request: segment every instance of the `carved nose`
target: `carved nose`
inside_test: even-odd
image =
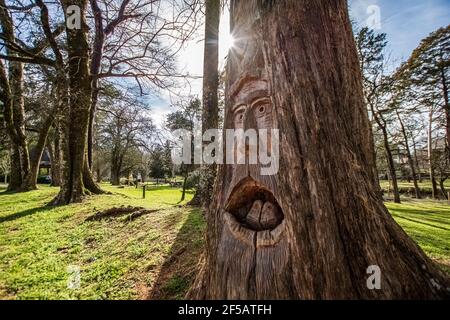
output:
[[[248,109],[246,112],[244,123],[244,130],[253,129],[257,129],[257,123],[255,117],[254,117],[252,109]]]
[[[251,109],[250,109],[246,111],[246,113],[244,123],[244,131],[246,131],[250,129],[256,130],[256,135],[258,138],[258,133],[257,129],[258,129],[256,120]],[[252,149],[257,150],[258,146],[257,145],[257,141],[252,141],[252,139],[249,139],[244,142],[245,145],[242,147],[243,153],[245,156],[246,162],[247,164],[250,158],[250,152]]]

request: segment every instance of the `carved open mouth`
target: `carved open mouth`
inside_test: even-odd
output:
[[[283,221],[284,216],[280,207],[272,192],[262,185],[256,182],[255,180],[248,178],[240,183],[233,191],[230,196],[225,209],[228,213],[232,214],[236,220],[243,227],[254,231],[273,230]]]

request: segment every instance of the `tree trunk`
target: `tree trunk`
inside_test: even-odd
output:
[[[19,190],[22,184],[22,179],[20,163],[20,153],[17,147],[17,145],[13,144],[12,143],[10,154],[10,169],[11,167],[10,176],[10,180],[7,189],[7,191],[15,191]]]
[[[400,198],[397,179],[394,160],[393,157],[389,142],[389,140],[385,122],[384,119],[380,119],[379,122],[379,126],[382,132],[383,136],[383,140],[386,156],[386,157],[388,164],[389,174],[391,178],[393,190],[394,200],[395,203],[400,203]],[[381,117],[379,114],[376,118]]]
[[[117,171],[112,169],[111,172],[111,184],[114,185],[120,185],[120,175]]]
[[[188,295],[191,299],[345,299],[436,298],[450,297],[450,281],[394,221],[378,195],[370,173],[373,169],[367,162],[368,143],[367,113],[363,101],[362,84],[346,1],[340,0],[305,1],[293,0],[275,1],[235,0],[230,2],[233,37],[238,40],[228,59],[226,104],[224,128],[244,127],[275,128],[280,129],[279,172],[273,175],[261,175],[258,165],[220,165],[215,185],[214,196],[207,219],[206,259],[203,267]],[[372,268],[381,270],[381,289],[373,289],[369,273]],[[254,114],[262,113],[265,121],[255,122]],[[231,107],[239,106],[237,118]],[[257,101],[258,109],[249,108]]]
[[[68,70],[69,102],[67,108],[61,111],[59,123],[62,129],[60,133],[61,143],[61,178],[62,180],[60,193],[54,201],[53,204],[64,204],[82,201],[84,194],[83,176],[86,159],[87,132],[89,121],[91,90],[90,76],[88,64],[89,60],[89,47],[87,33],[88,29],[85,17],[87,0],[63,0],[62,3],[65,11],[69,5],[76,5],[80,7],[81,11],[81,29],[76,29],[66,28],[67,40],[68,62]]]
[[[446,128],[447,156],[450,161],[450,111],[449,96],[448,87],[445,74],[445,70],[443,67],[441,70],[441,76],[442,86],[444,101],[444,108],[446,120],[445,125]]]
[[[51,164],[51,186],[58,187],[60,186],[60,153],[59,140],[58,127],[56,124],[56,129],[54,135],[53,144],[53,146],[51,142],[48,143],[48,149],[50,154]]]
[[[205,5],[205,33],[204,54],[203,77],[203,92],[202,115],[202,133],[209,129],[218,129],[218,96],[219,78],[218,67],[219,45],[219,29],[221,5],[219,0],[206,0]],[[212,197],[213,187],[217,169],[216,164],[202,164],[201,168],[199,185],[193,198],[189,203],[191,205],[198,205],[207,206],[210,202]],[[209,142],[203,142],[205,146]]]
[[[413,181],[415,193],[415,197],[418,199],[422,198],[421,197],[420,192],[420,188],[419,188],[416,174],[416,170],[415,165],[409,146],[409,141],[407,133],[403,122],[401,119],[400,115],[397,110],[397,112],[396,113],[399,121],[404,140],[405,146],[405,147],[407,154],[408,161],[411,171],[411,173]]]
[[[186,168],[185,173],[183,184],[182,191],[182,196],[180,202],[184,201],[185,200],[186,188],[188,176],[188,171]]]
[[[2,86],[2,98],[4,106],[4,115],[7,131],[14,149],[14,155],[18,161],[15,165],[15,170],[19,169],[21,185],[17,186],[17,177],[14,177],[15,181],[11,180],[12,184],[8,188],[9,191],[22,191],[27,190],[23,184],[30,171],[30,164],[29,153],[25,131],[25,113],[23,91],[23,63],[15,61],[8,61],[8,74],[7,76],[3,63],[0,64],[0,83]],[[14,44],[16,41],[14,32],[13,21],[7,10],[4,0],[0,0],[0,24],[2,28],[2,36],[7,43]],[[6,54],[11,57],[17,56],[17,52],[11,49],[10,46],[6,46]]]
[[[39,167],[43,152],[45,148],[47,140],[48,134],[52,125],[54,118],[53,114],[49,114],[43,123],[41,129],[39,133],[38,140],[35,147],[35,151],[31,159],[30,171],[27,177],[24,179],[22,188],[24,191],[35,190],[37,189],[37,178],[39,170]]]
[[[100,161],[97,161],[96,166],[96,181],[97,183],[101,183],[102,181],[102,170],[100,165]]]
[[[111,184],[114,185],[120,185],[120,170],[114,160],[114,156],[113,155],[113,159],[111,162]]]
[[[94,194],[105,194],[106,192],[100,188],[100,187],[96,182],[94,179],[92,172],[89,166],[87,154],[86,155],[85,160],[85,164],[83,170],[83,183],[86,189],[90,192]]]
[[[111,156],[111,184],[114,185],[120,185],[120,178],[121,168],[119,164],[119,158],[118,154],[117,149],[114,149]]]
[[[439,182],[440,190],[442,195],[442,199],[447,199],[448,195],[447,196],[447,191],[446,191],[444,183],[447,178],[446,177],[442,177],[442,174],[439,180]]]
[[[427,144],[429,171],[430,179],[432,190],[432,197],[433,199],[437,199],[437,185],[435,177],[433,158],[432,136],[432,129],[434,110],[433,112],[433,107],[430,107],[429,114],[428,124],[427,139]]]
[[[421,183],[422,183],[422,177],[420,165],[418,160],[417,153],[416,142],[413,136],[412,137],[412,142],[414,155],[414,159],[415,165],[418,171],[418,182]]]

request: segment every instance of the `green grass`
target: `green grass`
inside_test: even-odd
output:
[[[146,200],[142,199],[142,190],[129,187],[122,189],[103,185],[112,195],[89,197],[83,203],[60,207],[48,207],[44,206],[57,194],[58,189],[40,185],[39,190],[21,194],[0,194],[0,299],[92,299],[181,298],[192,280],[203,243],[204,222],[200,210],[190,208],[179,202],[181,195],[181,190],[163,186],[150,188],[146,194]],[[119,217],[99,221],[87,222],[85,219],[100,210],[123,205],[141,206],[161,211],[142,216],[132,221]],[[80,287],[75,289],[68,288],[68,283],[73,274],[69,268],[80,268]],[[189,192],[186,201],[193,196]]]
[[[56,188],[41,185],[39,190],[20,194],[6,194],[0,189],[0,299],[182,299],[194,277],[202,248],[205,223],[199,210],[185,206],[185,202],[180,204],[181,190],[164,186],[151,186],[146,193],[146,199],[142,199],[142,190],[132,187],[118,188],[106,185],[101,186],[114,194],[89,197],[82,203],[59,207],[48,207],[44,206],[58,193]],[[386,203],[394,218],[428,255],[437,261],[446,271],[450,272],[450,206],[444,201],[402,199],[402,204]],[[141,206],[159,211],[129,221],[124,216],[96,221],[84,221],[98,211],[121,205]],[[72,275],[71,268],[80,268],[80,287],[72,289],[67,286]],[[186,202],[193,196],[188,192]]]
[[[450,273],[450,205],[445,201],[403,199],[401,204],[397,204],[392,202],[387,202],[386,205],[397,222],[420,246],[425,252],[429,256],[434,259],[442,266],[444,270]]]

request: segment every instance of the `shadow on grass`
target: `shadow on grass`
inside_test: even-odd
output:
[[[53,207],[43,206],[44,207],[40,207],[28,209],[23,211],[14,213],[10,215],[4,217],[0,217],[0,223],[12,221],[21,218],[38,213],[47,211],[53,209]]]
[[[197,270],[197,266],[203,249],[203,235],[205,222],[198,208],[186,208],[189,212],[187,219],[179,231],[167,257],[162,266],[156,280],[146,298],[152,300],[183,299],[194,279]]]
[[[433,224],[434,223],[442,224],[450,226],[450,216],[447,212],[443,213],[440,212],[438,213],[428,210],[414,209],[406,208],[408,209],[394,208],[392,214],[395,216],[414,222],[419,223],[433,227],[439,228],[445,230],[450,230],[450,229],[442,226],[438,226]]]

